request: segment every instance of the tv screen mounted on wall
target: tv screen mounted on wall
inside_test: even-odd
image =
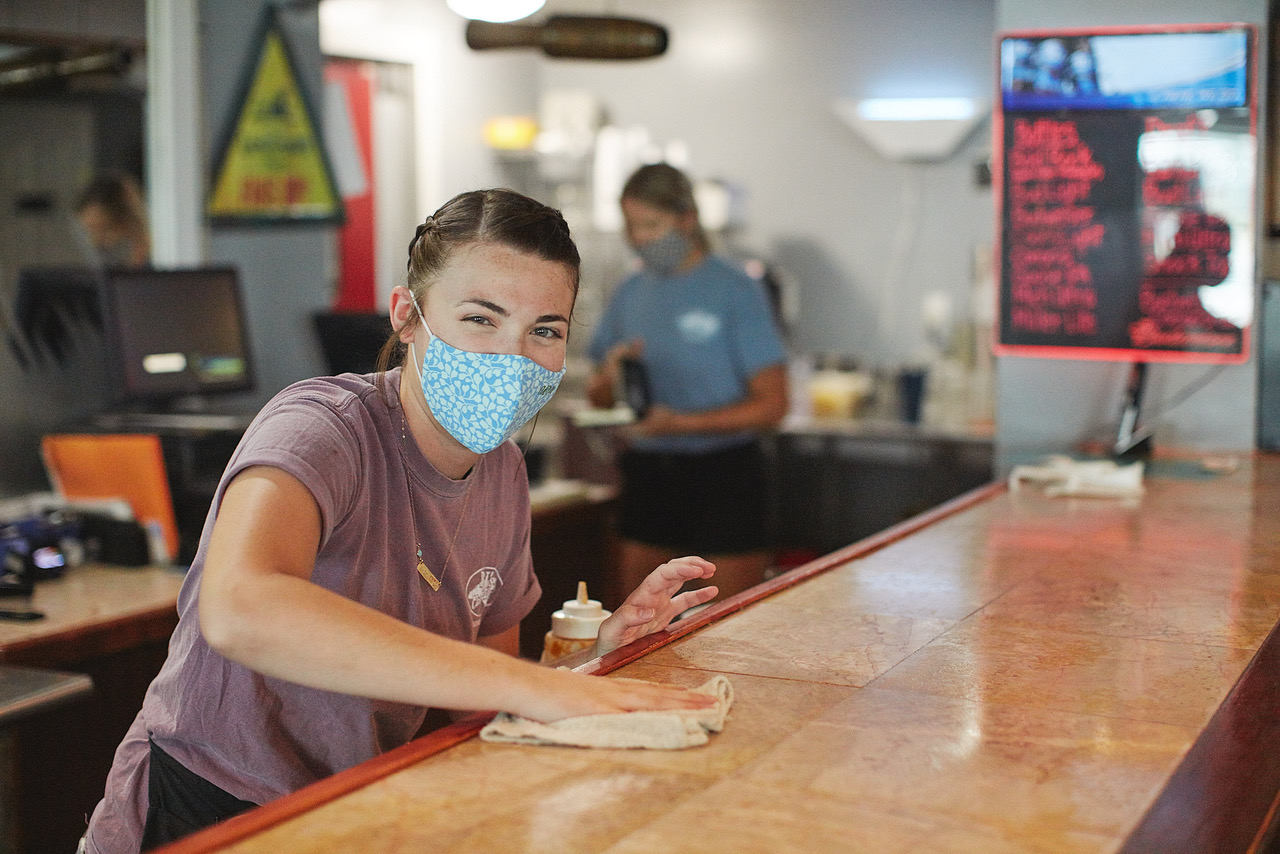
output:
[[[1245,362],[1255,305],[1256,33],[1250,24],[1175,27],[1005,32],[999,36],[995,141],[998,213],[998,354],[1143,362]]]

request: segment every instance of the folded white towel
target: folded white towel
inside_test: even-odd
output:
[[[1050,496],[1107,497],[1135,497],[1143,494],[1144,463],[1136,462],[1122,466],[1112,461],[1078,461],[1062,455],[1054,455],[1046,458],[1040,466],[1020,465],[1012,469],[1009,481],[1010,489],[1016,491],[1022,482],[1027,481],[1044,484],[1046,494]]]
[[[541,745],[613,748],[680,749],[708,743],[710,733],[721,732],[733,699],[732,688],[726,676],[718,675],[691,691],[716,697],[714,705],[704,709],[645,711],[572,717],[549,723],[541,723],[507,713],[500,713],[481,730],[480,736],[485,741]]]

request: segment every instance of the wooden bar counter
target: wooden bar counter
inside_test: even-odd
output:
[[[489,744],[473,737],[486,718],[479,715],[162,850],[282,854],[359,851],[686,852],[724,851],[1025,852],[1236,852],[1264,850],[1280,775],[1280,653],[1272,636],[1280,605],[1280,457],[1258,455],[1228,474],[1209,473],[1192,460],[1153,463],[1139,499],[1052,498],[1036,487],[987,487],[708,609],[666,633],[580,665],[580,669],[692,686],[726,673],[737,695],[727,726],[705,746],[677,752],[613,751]]]
[[[141,705],[145,690],[164,660],[169,636],[177,622],[176,601],[184,573],[174,568],[85,565],[69,569],[62,578],[38,582],[30,599],[0,599],[0,607],[40,611],[45,618],[28,622],[0,621],[0,665],[56,669],[89,676],[94,688],[88,696],[18,722],[10,731],[13,754],[3,786],[12,805],[9,834],[15,851],[39,854],[73,851],[85,827],[87,814],[102,796],[103,785],[116,748]]]

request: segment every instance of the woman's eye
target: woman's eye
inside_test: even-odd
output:
[[[560,339],[564,337],[564,333],[559,329],[555,327],[539,327],[534,330],[534,334],[540,337],[551,339]]]
[[[488,317],[480,315],[473,315],[462,318],[464,322],[475,323],[481,325],[492,325],[491,321]]]

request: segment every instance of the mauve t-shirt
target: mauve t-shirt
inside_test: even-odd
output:
[[[197,607],[204,555],[222,494],[232,477],[250,466],[269,465],[290,473],[308,488],[321,510],[321,542],[311,580],[318,585],[433,633],[464,641],[501,633],[519,623],[541,596],[529,553],[530,518],[527,480],[520,450],[510,441],[482,457],[466,479],[454,482],[437,471],[403,433],[397,370],[387,373],[385,394],[373,375],[318,378],[295,383],[270,401],[249,427],[221,479],[197,552],[178,597],[179,622],[170,641],[167,660],[146,693],[143,707],[116,754],[104,796],[90,820],[89,851],[138,852],[147,805],[148,737],[186,767],[240,799],[262,804],[408,742],[423,724],[426,708],[324,691],[261,675],[210,650],[199,629]],[[420,542],[425,562],[443,581],[437,592],[418,573],[415,541]]]

